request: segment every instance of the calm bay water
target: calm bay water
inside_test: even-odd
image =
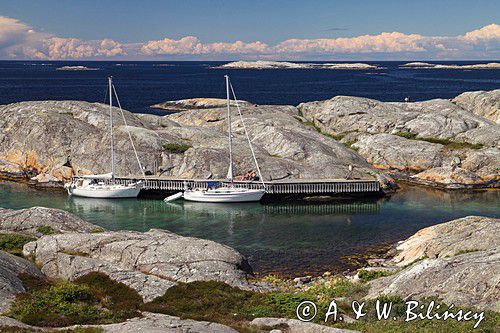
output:
[[[245,204],[229,205],[196,203],[180,201],[168,204],[160,200],[102,200],[78,198],[69,198],[64,191],[41,190],[18,184],[3,182],[0,186],[0,207],[17,209],[38,206],[52,207],[67,210],[90,222],[112,230],[131,230],[146,231],[152,228],[166,229],[182,235],[199,237],[213,240],[235,248],[247,256],[255,270],[262,273],[275,272],[294,275],[306,272],[317,273],[346,267],[346,256],[361,254],[369,248],[374,248],[406,238],[421,228],[464,216],[473,215],[500,217],[500,191],[488,191],[472,193],[438,191],[416,187],[406,187],[391,197],[373,201],[314,204]]]
[[[112,74],[124,108],[132,112],[149,113],[162,113],[148,106],[168,100],[197,97],[216,97],[225,98],[224,74],[229,74],[235,86],[239,98],[259,104],[285,104],[296,105],[302,102],[327,99],[337,95],[346,95],[367,97],[385,101],[401,101],[408,95],[414,101],[435,98],[451,98],[465,91],[496,89],[500,87],[500,70],[419,69],[403,68],[397,67],[406,62],[368,62],[385,68],[380,70],[279,69],[261,70],[213,69],[222,62],[88,62],[82,61],[72,62],[50,61],[0,61],[0,104],[31,100],[61,100],[66,99],[104,102],[106,90],[106,77]],[[66,65],[81,65],[99,69],[92,71],[61,71],[55,69]],[[456,62],[441,62],[439,63],[468,64],[479,62]]]

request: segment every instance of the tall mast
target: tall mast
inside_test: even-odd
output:
[[[111,75],[108,79],[109,89],[109,96],[110,100],[109,101],[110,121],[111,146],[111,158],[112,178],[112,183],[116,182],[115,181],[115,161],[114,142],[113,123],[112,102],[113,104],[112,83],[112,79]]]
[[[229,160],[230,160],[228,172],[227,177],[231,182],[232,184],[233,180],[233,162],[232,141],[232,132],[231,123],[230,102],[230,89],[229,76],[225,74],[226,84],[227,101],[228,123],[228,129],[229,151]]]

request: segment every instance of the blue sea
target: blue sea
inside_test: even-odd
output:
[[[149,108],[149,106],[163,101],[196,97],[216,97],[225,98],[224,74],[230,75],[236,91],[238,98],[259,104],[285,104],[296,105],[302,102],[327,99],[337,95],[361,96],[384,101],[402,101],[407,95],[414,101],[436,98],[451,98],[465,91],[500,89],[500,70],[426,69],[399,68],[404,62],[364,62],[385,68],[378,70],[283,69],[258,70],[224,69],[212,68],[226,62],[106,62],[84,61],[0,61],[0,104],[31,100],[83,100],[93,102],[103,102],[106,94],[107,75],[113,76],[123,107],[132,112],[162,114],[162,111]],[[99,69],[91,71],[61,71],[56,69],[63,66],[75,66],[80,65]],[[461,64],[485,63],[483,61],[440,62],[438,63]]]

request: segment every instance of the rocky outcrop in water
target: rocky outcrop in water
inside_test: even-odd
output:
[[[500,125],[486,118],[495,118],[500,96],[497,92],[464,93],[452,101],[439,99],[412,103],[391,103],[356,97],[338,96],[326,101],[303,103],[297,107],[289,106],[240,104],[243,117],[265,180],[346,178],[350,164],[354,169],[352,177],[363,179],[386,179],[379,170],[405,176],[408,180],[429,185],[449,188],[498,186],[500,178]],[[10,177],[23,176],[42,182],[65,181],[73,175],[110,172],[110,135],[108,125],[108,107],[102,104],[73,101],[18,102],[0,107],[0,172]],[[132,114],[124,110],[127,128],[118,109],[114,109],[117,167],[118,175],[141,175],[134,157],[126,128],[130,131],[143,166],[154,174],[167,177],[190,178],[226,178],[228,159],[226,110],[221,99],[191,99],[166,102],[165,107],[183,111],[163,116]],[[237,111],[233,108],[232,119],[235,153],[235,175],[243,175],[256,169],[246,140],[245,129]]]
[[[72,214],[62,210],[40,207],[33,207],[31,208],[18,210],[4,209],[0,208],[0,232],[19,233],[36,237],[40,237],[47,233],[88,232],[97,232],[105,230],[100,227],[87,222]]]
[[[12,301],[18,293],[25,292],[22,282],[18,276],[22,273],[38,277],[43,277],[43,275],[37,267],[31,262],[27,260],[2,251],[0,251],[0,313],[7,311]]]
[[[0,160],[16,164],[27,174],[34,176],[38,174],[43,181],[54,179],[64,180],[72,174],[100,173],[109,171],[110,166],[108,116],[107,106],[102,104],[71,101],[48,101],[16,103],[0,107],[0,126],[4,129],[0,135]],[[379,173],[354,151],[341,144],[322,135],[312,128],[301,122],[296,108],[289,106],[254,106],[243,103],[242,110],[265,179],[304,178],[343,178],[348,172],[348,165],[354,165],[354,177],[373,179]],[[155,160],[162,170],[162,175],[187,178],[226,178],[228,160],[226,111],[224,107],[186,110],[182,113],[162,117],[150,115],[135,115],[125,111],[125,117],[143,165],[152,170]],[[121,175],[140,174],[137,164],[134,160],[130,143],[119,112],[115,108],[117,173]],[[233,109],[233,119],[235,154],[235,175],[242,175],[255,168],[241,122]],[[182,152],[171,147],[184,147]]]
[[[427,178],[428,184],[446,186],[455,181],[454,185],[470,185],[469,181],[478,186],[484,186],[500,180],[500,129],[499,125],[481,116],[480,108],[494,109],[500,100],[499,90],[493,92],[475,102],[466,103],[467,98],[458,96],[455,101],[438,100],[410,103],[389,103],[363,98],[338,96],[326,101],[303,103],[297,106],[303,116],[321,131],[330,135],[344,143],[348,143],[373,165],[379,169],[401,171],[412,174],[435,168],[450,167],[454,170],[450,177],[430,177],[424,174],[414,180]],[[469,172],[468,176],[463,178],[459,167]],[[446,179],[441,184],[440,179]],[[467,181],[461,183],[462,178]]]
[[[178,112],[187,110],[198,109],[206,109],[215,108],[226,107],[227,103],[227,99],[213,98],[192,98],[186,99],[162,102],[151,106],[153,108],[161,109],[172,112]],[[237,105],[252,105],[251,103],[244,101],[239,100]],[[236,106],[236,102],[231,100],[230,105],[234,107]]]
[[[499,311],[500,305],[499,275],[494,273],[500,271],[500,219],[470,216],[423,229],[397,246],[395,257],[384,263],[385,266],[405,267],[393,275],[380,278],[372,282],[367,298],[374,298],[383,294],[396,294],[406,298],[414,298],[437,297],[445,303]]]
[[[214,68],[220,68],[227,69],[225,68],[236,69],[349,69],[353,70],[370,69],[379,69],[379,67],[375,65],[371,65],[363,63],[296,63],[280,61],[265,61],[262,60],[258,61],[241,61],[231,62]]]
[[[473,64],[462,65],[446,64],[435,64],[423,62],[412,62],[399,66],[404,68],[408,68],[437,69],[464,69],[468,70],[477,69],[500,69],[500,63],[495,63]]]

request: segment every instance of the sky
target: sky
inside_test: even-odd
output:
[[[158,0],[1,0],[0,5],[0,59],[107,60],[123,59],[134,60],[348,60],[500,60],[500,0],[422,0],[418,1],[402,0],[317,0],[299,1],[231,0],[182,1]]]

